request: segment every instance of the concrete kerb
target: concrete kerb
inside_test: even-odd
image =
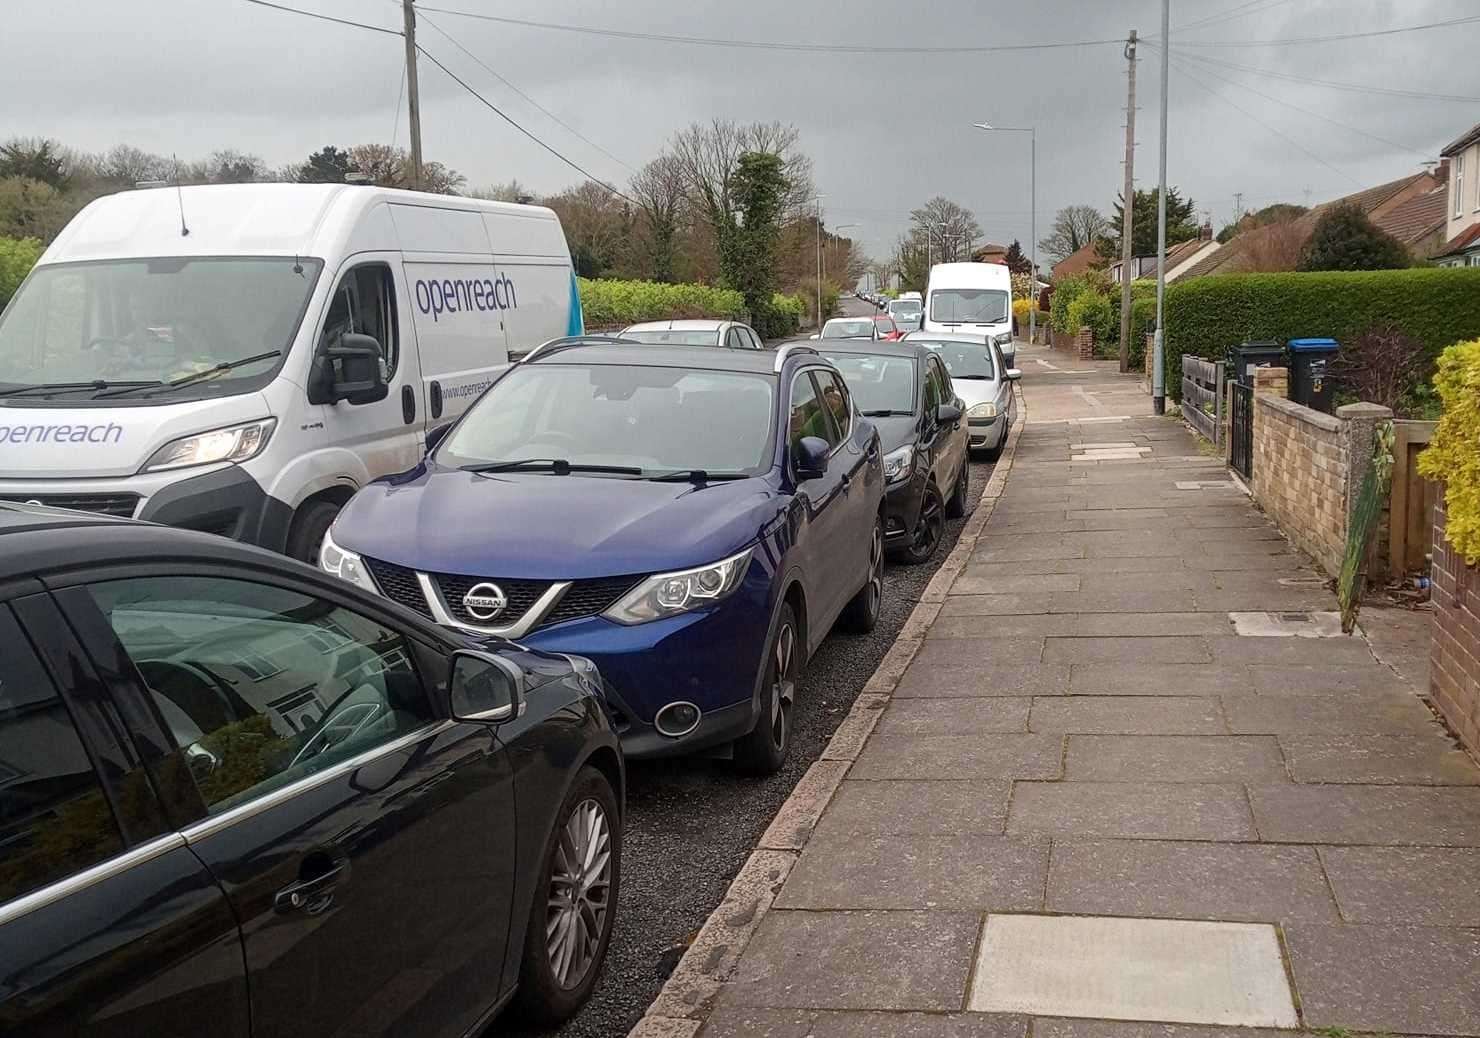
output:
[[[1003,491],[1027,415],[1021,388],[1013,387],[1020,414],[974,512],[965,525],[956,546],[937,571],[888,652],[863,689],[820,758],[805,773],[694,940],[644,1016],[629,1033],[628,1038],[694,1038],[709,1015],[719,988],[732,972],[806,844],[822,814],[866,742],[972,552]]]

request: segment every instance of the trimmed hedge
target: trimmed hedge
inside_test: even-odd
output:
[[[741,292],[700,284],[670,284],[654,282],[578,278],[578,284],[586,325],[595,329],[619,327],[642,321],[673,319],[706,318],[743,320],[748,317]]]
[[[14,238],[0,237],[0,308],[4,307],[41,255],[44,247],[38,238]]]
[[[1067,323],[1071,329],[1087,328],[1091,329],[1098,352],[1102,343],[1114,348],[1118,342],[1118,324],[1114,323],[1111,300],[1105,295],[1093,290],[1080,293],[1067,307]]]
[[[1407,270],[1218,275],[1183,280],[1168,286],[1166,298],[1166,385],[1169,395],[1180,396],[1181,356],[1185,353],[1213,360],[1224,360],[1229,350],[1244,341],[1266,340],[1283,342],[1300,337],[1330,337],[1345,344],[1377,324],[1391,324],[1422,344],[1434,358],[1454,343],[1480,338],[1480,268],[1421,268]]]
[[[1129,357],[1132,370],[1140,370],[1144,362],[1145,336],[1153,330],[1155,321],[1155,281],[1132,281],[1132,314]],[[1112,310],[1111,331],[1109,344],[1102,353],[1097,342],[1097,352],[1104,356],[1118,358],[1119,354],[1120,305],[1121,301],[1119,286],[1112,286],[1110,297]]]

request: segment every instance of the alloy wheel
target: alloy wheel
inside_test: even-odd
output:
[[[913,538],[913,551],[916,556],[922,559],[930,557],[942,536],[943,527],[942,502],[938,491],[932,487],[927,490]]]
[[[871,540],[869,577],[868,582],[868,606],[871,614],[876,615],[879,611],[882,600],[883,572],[884,568],[884,542],[882,522],[876,520]]]
[[[546,949],[554,979],[564,988],[574,988],[584,980],[597,958],[610,905],[612,837],[609,820],[602,805],[595,799],[586,799],[577,804],[566,822],[555,850],[548,895],[546,933]]]
[[[771,714],[770,727],[773,744],[779,748],[784,747],[787,739],[789,715],[795,696],[795,681],[793,675],[796,645],[795,628],[789,623],[785,623],[777,633],[772,663],[774,674],[772,693],[770,697]]]

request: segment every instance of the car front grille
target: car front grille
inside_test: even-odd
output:
[[[128,493],[110,494],[49,494],[0,496],[0,501],[19,503],[38,503],[47,506],[128,518],[133,516],[140,498],[138,494]]]
[[[544,619],[543,624],[547,625],[599,614],[608,609],[636,585],[642,577],[625,576],[575,581],[567,590],[550,614]]]
[[[518,622],[550,587],[551,581],[507,580],[475,576],[444,574],[434,574],[432,579],[440,591],[447,610],[457,622],[482,627],[503,627]],[[464,596],[475,586],[484,583],[496,584],[503,592],[508,604],[500,615],[491,620],[479,619],[469,614],[463,603]]]
[[[428,619],[435,619],[424,595],[414,570],[364,556],[363,561],[379,588],[387,598],[411,609]]]

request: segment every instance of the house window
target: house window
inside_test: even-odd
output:
[[[1454,190],[1455,199],[1454,206],[1454,217],[1460,217],[1463,213],[1464,179],[1465,153],[1462,152],[1456,156],[1455,163]]]

